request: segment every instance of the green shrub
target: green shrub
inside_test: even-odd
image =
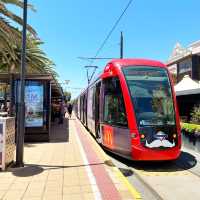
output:
[[[181,127],[183,131],[184,130],[189,133],[192,134],[199,134],[200,136],[200,125],[187,123],[181,123]]]
[[[198,106],[194,106],[192,111],[191,114],[191,122],[196,124],[200,124],[200,105],[196,105]]]

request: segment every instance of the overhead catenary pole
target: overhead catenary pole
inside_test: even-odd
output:
[[[121,32],[120,41],[120,57],[122,60],[123,56],[123,32]]]
[[[85,67],[87,71],[87,77],[88,85],[89,85],[95,73],[97,68],[98,68],[98,66],[88,65],[89,66],[85,66]],[[89,78],[89,74],[88,70],[89,68],[93,68],[94,69],[90,77]]]
[[[24,165],[23,159],[24,153],[24,143],[25,123],[25,103],[24,99],[25,93],[25,84],[26,58],[26,39],[27,19],[27,1],[29,0],[24,0],[23,7],[23,22],[22,41],[21,61],[20,77],[19,94],[18,110],[17,119],[17,129],[16,148],[16,166],[19,167],[23,167]]]

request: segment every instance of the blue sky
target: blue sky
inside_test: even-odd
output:
[[[86,71],[84,67],[88,62],[76,58],[80,56],[93,57],[115,22],[122,12],[129,0],[83,0],[61,0],[57,1],[37,0],[32,0],[28,2],[33,4],[38,12],[29,12],[28,21],[37,31],[40,38],[45,44],[41,47],[56,64],[56,70],[60,76],[59,81],[70,80],[68,87],[84,88],[87,84]],[[123,31],[124,37],[124,57],[135,58],[148,58],[158,60],[165,62],[168,58],[174,46],[177,41],[186,46],[195,41],[200,39],[200,30],[199,26],[200,12],[199,13],[200,4],[200,0],[169,0],[165,1],[157,0],[134,0],[131,5],[99,55],[99,57],[119,57],[119,45],[120,31]],[[92,64],[100,66],[98,71],[103,69],[107,61],[96,61]],[[77,90],[68,89],[74,98],[80,92]]]

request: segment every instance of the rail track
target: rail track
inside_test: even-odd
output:
[[[140,192],[144,200],[149,199],[166,200],[170,200],[174,199],[179,200],[188,199],[190,194],[194,194],[193,195],[192,199],[200,199],[200,193],[197,185],[200,185],[200,163],[196,157],[191,153],[184,149],[181,154],[178,160],[174,161],[166,162],[135,162],[124,159],[117,156],[111,153],[108,153],[114,163],[117,167],[121,169],[122,173],[128,178],[130,182],[132,181],[134,185]],[[132,171],[132,173],[126,173],[126,171]],[[183,188],[180,190],[177,188]]]

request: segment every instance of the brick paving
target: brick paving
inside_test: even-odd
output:
[[[55,123],[52,127],[50,142],[44,143],[31,143],[25,144],[24,156],[25,164],[25,168],[10,168],[5,172],[0,172],[0,199],[7,200],[37,200],[41,199],[48,200],[61,200],[70,199],[68,200],[83,199],[87,200],[94,199],[104,199],[108,200],[127,199],[133,199],[133,197],[126,186],[112,169],[113,166],[106,165],[107,160],[105,154],[96,142],[80,123],[74,117],[70,120],[66,119],[63,124],[59,125]]]

